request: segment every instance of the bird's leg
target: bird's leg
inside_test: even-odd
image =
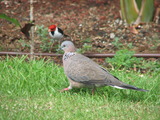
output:
[[[70,86],[67,88],[63,88],[65,89],[60,90],[60,92],[68,91],[73,88]]]
[[[68,91],[70,89],[67,88],[63,88],[65,89],[60,90],[60,92]]]
[[[92,92],[92,94],[93,96],[96,89],[96,87],[93,87]]]

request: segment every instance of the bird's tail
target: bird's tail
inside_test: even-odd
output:
[[[117,86],[111,85],[113,87],[120,89],[130,89],[139,91],[148,92],[150,90],[140,89],[142,88],[137,88],[137,87],[126,84],[122,84],[124,85]]]
[[[64,37],[70,37],[68,35],[64,34]]]

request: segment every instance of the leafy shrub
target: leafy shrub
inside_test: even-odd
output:
[[[160,61],[158,60],[153,61],[149,61],[143,60],[142,63],[141,67],[140,65],[141,69],[149,69],[150,71],[159,72],[160,74]]]
[[[120,49],[123,45],[123,44],[119,42],[119,38],[117,37],[115,37],[113,42],[111,42],[114,46],[115,48]]]
[[[134,68],[136,64],[136,67],[139,66],[140,63],[143,63],[140,61],[144,59],[143,58],[139,58],[133,57],[134,53],[133,51],[129,51],[125,49],[124,50],[120,50],[116,52],[115,56],[112,58],[106,58],[106,62],[110,63],[111,64],[116,68],[120,69],[124,68],[128,69],[130,68]]]
[[[84,53],[88,51],[92,50],[92,45],[85,43],[84,44],[81,49],[80,47],[77,51],[77,52],[82,53]]]
[[[12,18],[6,15],[7,14],[2,14],[1,12],[0,17],[2,19],[4,19],[16,25],[17,26],[21,26],[18,20],[14,18]]]
[[[50,41],[47,36],[48,36],[48,29],[43,26],[45,25],[40,25],[42,26],[36,26],[37,28],[36,33],[37,31],[37,35],[39,36],[41,42],[42,42],[40,46],[41,48],[44,52],[49,51],[50,51],[53,43],[51,42]]]

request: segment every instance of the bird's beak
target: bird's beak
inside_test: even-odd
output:
[[[49,30],[48,28],[48,32],[51,32],[50,28]]]

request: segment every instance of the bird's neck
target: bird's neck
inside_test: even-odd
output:
[[[70,58],[75,55],[77,54],[74,52],[68,52],[63,55],[63,60],[66,60]]]

